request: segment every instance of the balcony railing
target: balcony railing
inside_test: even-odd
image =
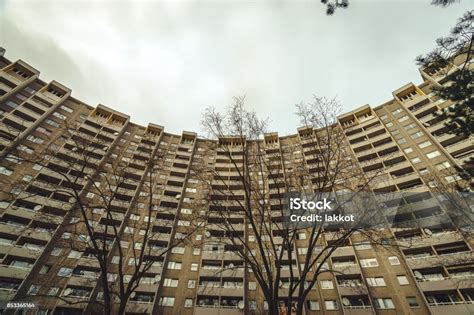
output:
[[[369,309],[374,308],[370,305],[351,305],[347,306],[343,306],[344,309]]]

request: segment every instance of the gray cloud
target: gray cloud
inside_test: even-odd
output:
[[[283,134],[296,132],[297,120],[293,115],[295,103],[310,99],[313,94],[339,97],[346,111],[368,103],[375,106],[389,99],[393,90],[410,81],[417,82],[421,80],[414,61],[415,56],[431,49],[436,38],[445,34],[467,7],[469,1],[445,9],[429,6],[429,0],[409,1],[352,1],[350,9],[338,11],[333,17],[327,17],[319,1],[289,1],[167,2],[149,1],[135,2],[105,1],[100,2],[78,1],[3,1],[0,16],[0,42],[7,50],[7,58],[26,60],[40,70],[44,80],[55,79],[71,88],[74,96],[91,105],[101,103],[131,115],[133,121],[142,124],[152,122],[164,125],[167,131],[179,133],[183,130],[200,130],[200,114],[207,105],[222,108],[231,103],[233,96],[245,94],[249,106],[272,121],[271,128]]]

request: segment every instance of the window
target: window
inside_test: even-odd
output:
[[[361,265],[363,268],[376,267],[378,266],[378,262],[376,258],[369,258],[367,259],[361,259],[360,261]]]
[[[187,208],[182,208],[181,211],[182,214],[192,214],[192,210]]]
[[[64,115],[60,113],[56,112],[54,112],[53,115],[54,116],[62,120],[65,120],[67,117]]]
[[[37,129],[36,127],[36,131],[37,131],[44,134],[49,135],[47,136],[51,135],[51,131],[49,131],[49,130],[42,127],[38,127]]]
[[[429,173],[429,170],[425,168],[419,170],[420,175],[425,175]]]
[[[392,299],[390,298],[377,298],[373,300],[374,304],[377,309],[394,309],[394,305]]]
[[[370,243],[362,242],[360,243],[355,243],[353,244],[355,249],[358,250],[364,250],[371,249],[372,247]]]
[[[447,182],[450,183],[458,181],[462,179],[459,175],[452,175],[444,177]]]
[[[413,153],[413,149],[409,147],[405,149],[404,148],[404,152],[407,154],[411,153],[412,151]]]
[[[117,280],[118,275],[115,273],[107,273],[107,281],[110,282],[116,282]]]
[[[414,308],[419,307],[419,305],[416,298],[417,297],[411,296],[407,297],[406,298],[407,302],[410,307],[410,308]]]
[[[112,261],[111,260],[112,264],[118,264],[120,260],[120,256],[113,256]]]
[[[171,307],[174,305],[175,298],[173,297],[161,297],[159,303],[160,306]]]
[[[437,157],[441,155],[439,151],[434,151],[426,154],[429,159],[431,159]]]
[[[336,310],[338,309],[338,305],[336,300],[325,300],[325,306],[327,310]]]
[[[68,256],[68,258],[78,259],[82,256],[82,252],[73,250],[71,250]]]
[[[48,296],[56,296],[58,294],[59,290],[59,288],[57,287],[51,287],[47,293]]]
[[[62,239],[70,239],[71,237],[71,233],[67,232],[66,232],[62,234]]]
[[[57,275],[61,277],[67,277],[71,276],[72,272],[72,269],[70,268],[63,267],[58,271]]]
[[[304,248],[298,248],[298,254],[303,255],[307,254],[307,247],[302,247]]]
[[[73,111],[73,109],[67,106],[63,105],[61,105],[60,108],[61,109],[69,113],[72,113]]]
[[[186,308],[192,308],[193,306],[193,299],[185,299],[184,306]]]
[[[257,286],[257,283],[256,282],[252,282],[252,281],[248,283],[249,290],[256,290]]]
[[[34,170],[41,170],[42,168],[42,166],[38,164],[36,164],[31,168]]]
[[[429,183],[428,181],[428,186],[432,188],[433,188],[437,187],[437,183],[434,181],[430,181]]]
[[[252,310],[256,310],[257,308],[257,302],[254,300],[250,300],[248,301],[249,307],[249,309]]]
[[[124,230],[124,233],[131,234],[133,234],[135,230],[133,227],[127,226],[126,226]]]
[[[7,175],[5,176],[10,176],[13,172],[13,171],[9,169],[2,166],[0,166],[0,174]]]
[[[402,122],[408,120],[408,116],[405,115],[401,117],[397,120],[400,122]]]
[[[386,126],[389,128],[393,126],[393,123],[392,122],[388,122],[387,124],[386,122]]]
[[[40,270],[39,274],[44,275],[48,273],[51,268],[51,266],[47,265],[43,265]]]
[[[90,241],[90,237],[86,235],[82,234],[81,233],[78,237],[78,241],[83,242],[88,242]]]
[[[20,150],[29,154],[33,153],[33,149],[29,147],[28,147],[25,145],[20,144],[18,147],[18,150]]]
[[[44,140],[40,138],[36,137],[32,135],[30,135],[26,138],[30,141],[34,143],[41,144],[45,141]]]
[[[179,281],[176,279],[165,278],[164,281],[164,287],[177,287]]]
[[[191,289],[196,287],[196,280],[188,280],[188,288],[192,288]]]
[[[193,255],[200,255],[201,251],[201,249],[199,248],[193,248]]]
[[[392,111],[393,116],[394,115],[396,115],[402,112],[402,109],[400,108],[398,108]]]
[[[176,262],[170,261],[168,264],[168,269],[173,270],[181,270],[181,268],[182,264],[180,262]]]
[[[411,138],[414,139],[416,139],[424,135],[423,134],[423,133],[419,131],[417,132],[416,132],[412,134],[411,133]]]
[[[191,266],[190,270],[193,271],[197,271],[198,269],[198,263],[192,263]]]
[[[320,310],[319,303],[318,301],[310,301],[312,300],[308,301],[308,308],[311,310]]]
[[[31,295],[36,295],[39,291],[41,287],[40,285],[31,285],[28,291],[28,294]]]
[[[390,256],[389,258],[388,256],[388,260],[390,264],[391,265],[400,265],[400,261],[399,261],[398,257],[394,256]]]
[[[429,146],[433,144],[429,141],[425,141],[423,142],[418,145],[420,148],[424,148]]]
[[[450,163],[446,161],[435,165],[438,170],[442,170],[450,167]]]
[[[4,159],[17,164],[21,164],[22,163],[22,159],[19,157],[15,155],[10,154]]]
[[[386,284],[383,277],[376,277],[372,278],[367,278],[367,282],[370,287],[382,287],[386,286]]]
[[[62,251],[62,248],[55,247],[55,249],[54,247],[51,253],[52,256],[59,256]]]
[[[175,254],[184,254],[185,250],[185,248],[183,247],[176,247],[172,248],[171,252]]]
[[[297,239],[300,240],[305,240],[306,238],[306,233],[304,232],[299,232],[297,235]]]
[[[398,281],[400,285],[408,285],[409,283],[409,282],[406,276],[404,275],[399,275],[401,276],[397,276]]]
[[[46,119],[45,122],[50,125],[56,128],[60,127],[60,125],[56,122],[50,119]]]
[[[411,162],[414,164],[420,163],[421,161],[421,159],[417,157],[412,159],[411,158]]]
[[[331,280],[322,280],[321,282],[320,280],[321,288],[324,289],[332,289],[334,288],[333,283]]]
[[[25,182],[31,182],[31,181],[33,178],[33,176],[27,175],[25,175],[21,180]]]
[[[143,245],[143,243],[139,242],[138,242],[134,244],[134,249],[138,250],[142,249]]]

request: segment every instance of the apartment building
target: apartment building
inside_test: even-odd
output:
[[[101,270],[83,226],[72,231],[71,224],[80,221],[81,212],[62,191],[73,188],[86,198],[97,201],[101,196],[91,194],[91,187],[103,185],[119,160],[126,165],[118,196],[113,202],[112,215],[93,210],[90,218],[101,235],[113,232],[99,229],[111,222],[121,236],[120,244],[111,242],[106,260],[110,266],[110,282],[117,281],[116,265],[117,249],[122,248],[126,262],[134,259],[133,237],[149,222],[157,233],[150,246],[165,248],[174,240],[182,238],[193,219],[194,203],[205,190],[192,166],[203,162],[232,185],[239,175],[218,145],[225,142],[237,159],[242,153],[237,139],[204,140],[185,130],[181,135],[166,133],[164,127],[152,123],[142,126],[132,123],[129,116],[102,105],[92,107],[72,97],[70,89],[55,81],[47,83],[40,79],[38,70],[20,60],[14,62],[0,56],[0,182],[2,186],[0,199],[0,309],[4,309],[9,301],[35,302],[36,309],[25,310],[23,314],[73,314],[94,313],[97,308],[94,301],[103,301],[103,292],[97,280]],[[390,100],[376,108],[366,105],[338,117],[337,123],[344,133],[347,150],[365,174],[379,173],[372,188],[374,192],[400,193],[404,206],[386,214],[392,224],[389,231],[403,247],[399,256],[366,243],[359,235],[353,235],[346,245],[337,249],[326,264],[335,272],[322,274],[305,302],[305,314],[474,314],[474,242],[464,217],[453,216],[437,192],[439,187],[459,180],[454,169],[472,167],[468,160],[474,156],[474,139],[448,133],[439,114],[452,103],[435,97],[432,88],[447,83],[446,72],[439,69],[420,69],[423,82],[418,85],[409,83],[394,91]],[[231,245],[212,243],[220,235],[214,225],[218,212],[209,204],[202,204],[199,210],[210,213],[208,225],[191,236],[192,242],[177,246],[156,258],[129,299],[124,312],[128,314],[264,314],[267,306],[255,279]],[[301,160],[311,164],[311,145],[307,128],[299,128],[294,135],[281,137],[276,133],[269,133],[261,141],[265,154],[272,155],[290,145],[300,148]],[[298,267],[305,256],[305,238],[303,234],[295,243],[295,259],[282,269],[283,279],[299,274]],[[89,158],[82,171],[90,176],[79,176],[70,163],[79,160],[86,150]],[[248,233],[244,217],[236,213],[233,223],[236,232],[243,236]],[[81,136],[95,139],[93,152],[80,148]],[[290,154],[281,154],[277,162],[287,167],[295,163]],[[38,152],[46,152],[40,164],[29,162],[23,157],[36,156]],[[58,173],[75,177],[74,186]],[[287,292],[287,284],[282,280],[281,295]],[[269,178],[267,190],[272,191],[275,183]],[[148,215],[150,200],[154,204],[152,216]],[[448,74],[458,70],[457,65],[451,64]],[[244,198],[236,184],[235,195]],[[96,182],[86,178],[99,178]]]

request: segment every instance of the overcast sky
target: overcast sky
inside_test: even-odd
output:
[[[320,0],[254,1],[116,1],[0,1],[0,46],[6,47],[6,57],[12,60],[22,59],[41,71],[41,78],[46,81],[56,80],[72,89],[73,96],[93,106],[100,103],[130,115],[133,122],[145,125],[149,122],[165,125],[165,131],[179,133],[183,130],[201,131],[200,119],[203,109],[209,106],[224,108],[230,104],[233,96],[246,95],[247,105],[271,121],[270,128],[283,135],[295,132],[298,124],[293,106],[297,103],[310,100],[313,94],[330,97],[337,96],[346,111],[367,104],[376,106],[390,99],[392,91],[409,82],[420,83],[421,79],[414,58],[434,47],[435,39],[446,34],[456,21],[474,2],[468,0],[444,9],[429,5],[430,0],[404,1],[351,1],[350,9],[337,11],[335,15],[328,17]]]

